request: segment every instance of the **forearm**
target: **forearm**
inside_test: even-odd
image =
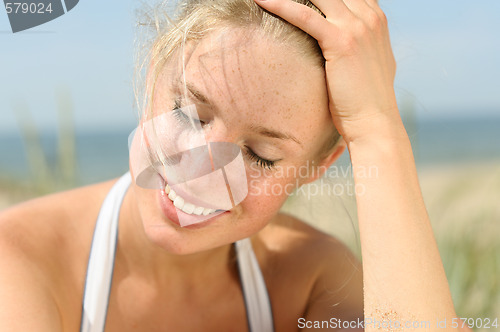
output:
[[[401,121],[397,118],[389,121],[385,120],[369,124],[378,131],[372,135],[365,135],[354,141],[348,143],[357,191],[356,195],[363,261],[365,308],[365,316],[379,320],[420,321],[430,321],[434,328],[437,319],[451,321],[455,314],[445,274],[421,193],[410,143]],[[367,325],[367,332],[373,327]]]

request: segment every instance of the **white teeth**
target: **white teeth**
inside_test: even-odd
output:
[[[193,214],[197,215],[201,215],[203,212],[204,208],[202,207],[195,207],[194,212],[193,210]]]
[[[185,203],[182,209],[182,211],[189,214],[193,214],[195,207],[193,204],[189,203]]]
[[[205,216],[213,213],[217,210],[213,209],[200,207],[190,203],[184,201],[184,199],[176,194],[174,190],[167,184],[164,190],[170,200],[173,201],[173,205],[177,208],[188,214],[202,215]]]
[[[183,198],[179,196],[177,196],[173,202],[175,207],[179,208],[177,209],[182,209],[185,203]]]

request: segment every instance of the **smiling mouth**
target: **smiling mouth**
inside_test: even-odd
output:
[[[198,206],[186,201],[183,197],[179,196],[168,184],[166,184],[164,190],[168,197],[170,201],[172,201],[174,206],[185,213],[191,215],[206,216],[212,214],[216,212],[221,212],[225,210],[219,210]]]

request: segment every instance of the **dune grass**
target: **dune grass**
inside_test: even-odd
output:
[[[26,102],[22,100],[17,101],[13,106],[23,141],[25,155],[31,173],[21,182],[0,176],[0,185],[6,195],[12,196],[10,200],[16,201],[20,199],[37,196],[73,187],[77,182],[76,148],[72,97],[67,89],[62,88],[56,93],[58,122],[57,131],[57,157],[55,161],[51,161],[43,147],[40,131],[35,122],[31,112]]]
[[[500,163],[482,163],[467,165],[443,165],[418,170],[423,194],[432,224],[458,316],[466,318],[498,319],[500,323]],[[318,228],[341,239],[359,256],[360,251],[355,198],[349,195],[335,196],[315,196],[308,201],[299,195],[291,197],[286,203],[283,210],[311,223]],[[347,187],[352,182],[352,178],[333,179],[331,184],[341,183]],[[476,331],[491,331],[496,330],[475,328]]]
[[[500,162],[488,164],[458,165],[447,165],[418,170],[423,194],[432,224],[458,315],[462,317],[500,319]],[[71,99],[68,93],[59,93],[59,115],[58,158],[55,163],[50,163],[43,151],[40,136],[27,107],[20,103],[16,108],[32,176],[24,182],[14,181],[0,177],[0,209],[27,199],[74,186],[77,182],[75,136],[73,125]],[[356,204],[354,196],[346,195],[320,195],[307,200],[299,196],[293,196],[285,204],[283,211],[293,214],[344,241],[356,254],[360,256],[359,241],[356,219]],[[352,184],[352,178],[333,179],[347,185]],[[495,329],[474,329],[478,331],[492,331]]]

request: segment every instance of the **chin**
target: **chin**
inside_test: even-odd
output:
[[[181,227],[169,221],[165,222],[162,218],[152,218],[147,220],[157,220],[147,224],[143,224],[146,237],[153,245],[166,251],[167,253],[175,255],[188,255],[202,252],[232,244],[237,241],[251,236],[258,232],[267,225],[260,220],[258,224],[257,220],[241,218],[232,218],[231,214],[221,216],[218,220],[207,225],[191,225],[194,227]]]
[[[180,256],[193,254],[202,252],[229,244],[233,242],[228,239],[226,232],[209,232],[203,231],[203,232],[188,230],[181,228],[163,227],[154,225],[145,226],[145,233],[148,239],[153,245],[158,247],[170,254]]]
[[[154,245],[171,254],[178,255],[188,255],[199,251],[203,251],[203,245],[198,241],[194,241],[193,236],[185,233],[186,232],[179,232],[171,228],[152,225],[153,226],[145,226],[145,233],[149,241]]]
[[[158,201],[158,195],[152,190],[141,191],[139,199],[139,205],[140,215],[145,235],[150,243],[154,246],[162,249],[168,253],[174,255],[188,255],[202,252],[231,244],[239,240],[253,235],[258,232],[267,225],[267,218],[262,214],[257,217],[258,213],[252,213],[253,217],[249,217],[244,211],[262,211],[262,209],[248,209],[256,207],[246,205],[245,201],[238,207],[202,222],[184,227],[180,226],[177,220],[172,221],[165,214]]]

